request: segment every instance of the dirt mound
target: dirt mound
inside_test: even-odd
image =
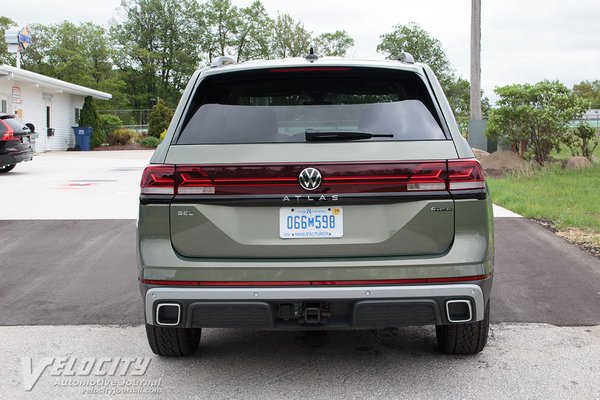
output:
[[[526,167],[527,163],[516,153],[509,151],[498,151],[484,156],[480,160],[484,170],[510,171]]]
[[[483,159],[481,158],[490,154],[490,153],[486,151],[479,149],[473,148],[472,150],[476,158],[480,160]]]
[[[570,158],[567,162],[566,167],[572,169],[583,169],[590,168],[592,165],[591,161],[584,157],[578,156],[577,156]]]

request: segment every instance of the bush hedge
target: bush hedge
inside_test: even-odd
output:
[[[108,144],[112,146],[117,145],[125,145],[129,144],[133,136],[133,132],[128,129],[116,129],[108,134],[107,141],[108,139]]]
[[[139,142],[142,147],[155,148],[160,144],[161,140],[158,138],[151,136],[147,136],[139,141]]]

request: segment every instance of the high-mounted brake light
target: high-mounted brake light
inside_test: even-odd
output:
[[[141,181],[141,194],[162,194],[171,195],[175,194],[175,165],[149,165],[144,170]]]
[[[352,69],[348,67],[296,67],[292,68],[276,68],[268,70],[273,73],[284,73],[305,72],[339,72],[348,71]]]
[[[449,190],[464,190],[485,189],[485,182],[483,170],[478,160],[474,159],[465,160],[448,161],[448,172]]]

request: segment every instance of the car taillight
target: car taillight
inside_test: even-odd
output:
[[[140,186],[141,186],[141,194],[158,194],[175,195],[175,165],[150,165],[145,168],[143,173]]]
[[[464,190],[485,189],[485,180],[483,170],[478,160],[474,159],[467,160],[448,161],[448,186],[449,190]]]
[[[446,189],[446,172],[445,163],[427,163],[423,164],[417,164],[413,165],[410,174],[407,184],[407,191],[437,191]]]
[[[469,159],[452,161],[364,163],[342,164],[324,163],[310,165],[321,172],[322,182],[316,190],[309,192],[301,187],[298,180],[299,173],[307,166],[286,164],[272,165],[229,165],[225,166],[167,165],[149,165],[144,171],[141,183],[141,194],[195,195],[273,195],[277,194],[296,195],[308,194],[313,195],[330,193],[339,194],[420,192],[485,189],[485,184],[482,169],[478,161]]]
[[[190,167],[182,166],[184,167],[177,167],[176,172],[177,194],[215,194],[215,187],[213,181],[201,167],[190,166]]]
[[[0,121],[4,126],[6,130],[2,135],[0,138],[0,141],[4,141],[19,140],[19,138],[14,136],[14,130],[11,128],[5,123],[4,122]]]

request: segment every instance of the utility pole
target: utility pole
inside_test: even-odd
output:
[[[480,58],[481,50],[481,0],[472,0],[471,11],[471,47],[470,70],[470,117],[472,121],[478,121],[482,120],[481,101],[481,62]]]

